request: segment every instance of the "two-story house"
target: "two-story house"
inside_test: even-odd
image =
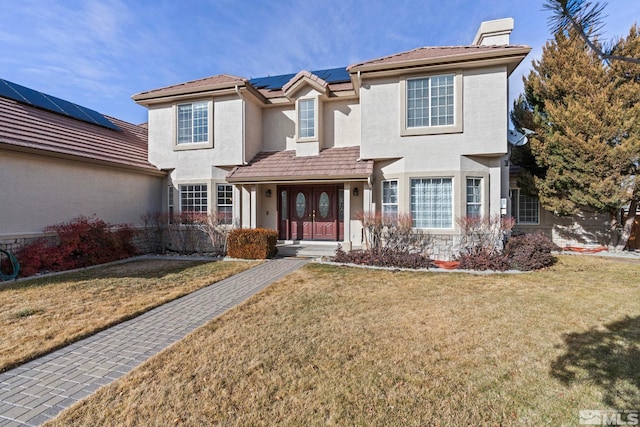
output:
[[[526,46],[508,44],[513,19],[483,22],[471,46],[424,47],[339,68],[249,79],[223,74],[136,94],[132,98],[149,110],[149,162],[169,173],[163,202],[168,212],[191,211],[216,214],[230,224],[245,227],[267,227],[278,231],[281,240],[318,240],[339,242],[348,249],[362,244],[362,229],[357,217],[358,212],[409,213],[414,227],[428,231],[439,243],[441,257],[452,255],[449,251],[459,232],[456,219],[463,216],[501,214],[501,207],[508,207],[508,171],[504,162],[507,151],[508,77],[531,50]]]

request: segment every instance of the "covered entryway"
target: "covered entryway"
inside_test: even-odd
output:
[[[360,242],[361,229],[354,227],[354,212],[375,210],[372,186],[374,161],[360,159],[360,146],[325,148],[318,155],[298,156],[295,150],[257,153],[248,164],[236,167],[227,174],[226,181],[234,186],[236,196],[234,200],[234,214],[240,227],[262,227],[277,229],[280,240],[290,244],[313,245],[339,241],[343,248],[352,248],[352,239]]]
[[[307,186],[278,186],[279,206],[278,230],[280,239],[287,240],[316,240],[337,241],[342,240],[344,227],[344,200],[343,185],[309,185]]]

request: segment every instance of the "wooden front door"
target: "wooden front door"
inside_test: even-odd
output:
[[[312,203],[312,191],[308,188],[294,188],[290,193],[291,198],[290,205],[291,228],[290,232],[292,240],[313,239],[312,228],[313,214]]]
[[[319,186],[291,187],[279,187],[279,203],[280,207],[279,220],[279,235],[280,239],[304,240],[327,240],[334,241],[338,240],[340,227],[338,216],[338,186],[318,185]]]
[[[336,205],[337,203],[335,187],[318,187],[313,189],[313,205],[312,209],[313,229],[313,239],[322,240],[337,240],[337,223],[336,219],[337,215]]]

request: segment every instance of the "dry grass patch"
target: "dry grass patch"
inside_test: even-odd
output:
[[[152,308],[244,270],[257,263],[237,262],[210,262],[175,260],[143,260],[129,262],[80,272],[10,284],[3,284],[0,288],[0,343],[0,372],[4,370],[144,312]]]
[[[55,426],[110,425],[435,425],[577,425],[579,409],[636,408],[640,405],[640,295],[638,288],[639,263],[599,258],[565,256],[549,271],[516,275],[469,275],[375,271],[318,265],[307,266],[200,329],[117,382],[65,412],[50,424]]]

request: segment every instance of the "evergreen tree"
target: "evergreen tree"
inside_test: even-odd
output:
[[[533,69],[525,80],[525,97],[515,103],[512,118],[517,128],[530,127],[537,133],[530,137],[530,152],[535,160],[536,168],[527,168],[531,175],[542,206],[558,215],[574,215],[586,206],[610,214],[614,238],[612,242],[619,250],[625,246],[631,231],[640,190],[637,181],[638,164],[640,157],[640,65],[626,61],[605,62],[574,30],[558,32],[553,40],[545,45],[541,60],[533,62]],[[640,35],[635,25],[625,40],[621,40],[613,49],[616,55],[640,57]],[[616,220],[621,208],[630,206],[630,217],[623,228]]]

